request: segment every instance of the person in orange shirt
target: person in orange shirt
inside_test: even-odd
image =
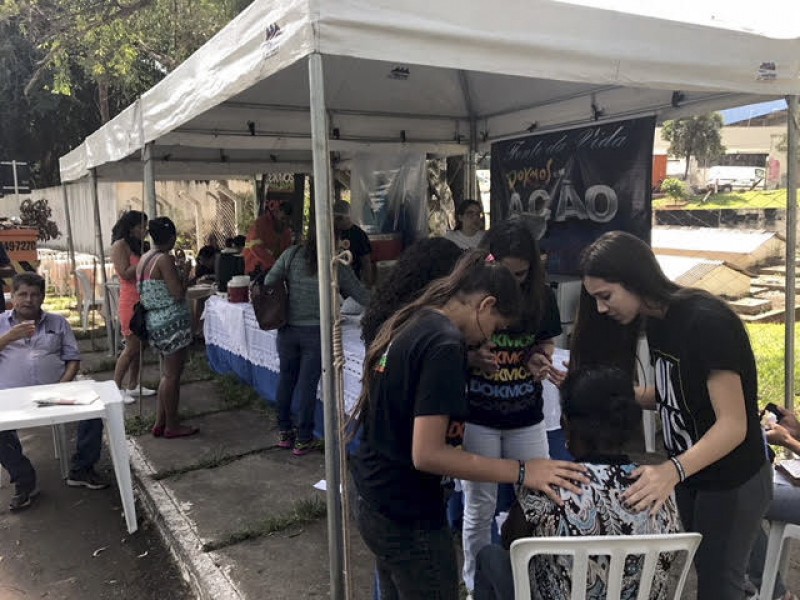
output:
[[[291,205],[287,203],[270,204],[265,213],[256,219],[246,237],[245,247],[242,253],[244,258],[245,268],[245,273],[250,274],[260,271],[269,271],[283,251],[292,245],[293,233],[289,224],[292,211]]]

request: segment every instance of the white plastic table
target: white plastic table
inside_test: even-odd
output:
[[[138,529],[137,524],[127,444],[125,433],[123,399],[114,381],[102,382],[83,380],[69,383],[15,388],[0,391],[0,431],[61,424],[95,418],[101,418],[104,424],[117,482],[124,510],[128,532],[133,533]],[[63,391],[88,388],[95,391],[100,398],[89,405],[74,405],[38,407],[33,400],[34,395],[55,388]],[[62,455],[62,461],[66,459],[66,455]]]

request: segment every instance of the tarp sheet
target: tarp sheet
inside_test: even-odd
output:
[[[654,114],[660,120],[800,93],[800,19],[792,19],[800,4],[766,0],[743,16],[722,0],[691,3],[684,11],[623,1],[498,0],[490,4],[455,0],[256,0],[189,59],[61,161],[62,180],[76,180],[95,167],[100,178],[128,179],[140,177],[139,152],[144,142],[154,142],[157,178],[185,178],[310,169],[309,83],[306,56],[317,51],[323,55],[332,149],[342,161],[355,151],[379,152],[382,147],[447,154],[466,153],[472,134],[481,146],[534,129],[541,130],[587,124],[599,108],[602,120]]]

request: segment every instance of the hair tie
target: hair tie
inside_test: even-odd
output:
[[[494,254],[488,253],[485,259],[485,263],[488,264],[494,264],[496,261],[495,257],[492,255]]]

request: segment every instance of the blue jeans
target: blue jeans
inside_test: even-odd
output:
[[[444,522],[441,527],[430,529],[423,524],[401,523],[389,518],[370,506],[359,496],[356,501],[356,519],[359,531],[365,543],[375,557],[379,591],[377,597],[384,600],[459,600],[459,591],[457,562],[452,533]]]
[[[15,430],[0,432],[0,465],[9,472],[11,481],[19,492],[28,492],[34,489],[36,485],[36,472],[29,459],[25,456],[18,436]],[[101,454],[103,423],[101,419],[82,420],[78,425],[76,451],[72,458],[71,465],[71,472],[78,472],[92,468],[99,459]]]
[[[0,465],[9,473],[11,482],[15,484],[18,493],[26,493],[32,491],[36,486],[36,472],[29,460],[23,453],[21,444],[16,431],[10,430],[0,432]]]
[[[514,600],[514,586],[513,575],[509,551],[498,545],[491,544],[486,546],[478,553],[476,562],[475,585],[473,596],[474,600]]]
[[[81,421],[78,426],[76,445],[76,453],[72,456],[71,467],[71,472],[77,472],[84,471],[92,468],[100,458],[102,442],[103,423],[102,419],[93,419]]]
[[[277,393],[278,426],[281,431],[288,431],[293,428],[292,415],[292,399],[297,398],[297,441],[304,442],[310,441],[313,437],[315,411],[317,399],[317,391],[322,369],[320,331],[319,326],[296,326],[288,325],[278,330],[276,344],[280,362],[280,369]]]

